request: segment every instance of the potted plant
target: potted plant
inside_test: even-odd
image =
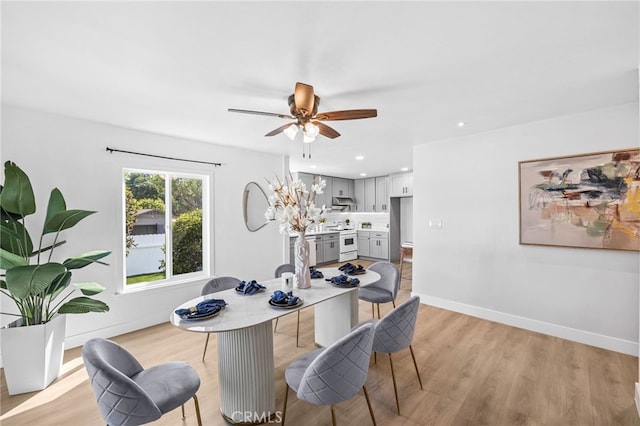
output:
[[[57,377],[62,361],[65,334],[66,314],[78,314],[92,312],[105,312],[110,309],[104,302],[90,297],[103,291],[104,287],[95,282],[71,283],[72,270],[79,269],[94,263],[106,264],[99,260],[111,253],[103,250],[93,251],[68,258],[61,263],[53,260],[54,250],[67,242],[60,239],[61,233],[95,212],[83,210],[68,210],[62,193],[56,188],[51,191],[44,222],[36,248],[25,223],[26,217],[36,212],[35,196],[28,176],[14,163],[9,161],[4,164],[5,180],[0,192],[0,293],[14,302],[18,312],[0,312],[5,315],[12,315],[19,318],[0,330],[2,341],[2,359],[9,393],[14,394],[43,389]],[[80,290],[83,296],[71,298],[75,290]]]

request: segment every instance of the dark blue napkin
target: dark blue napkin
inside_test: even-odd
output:
[[[285,305],[285,304],[290,305],[294,305],[298,302],[299,298],[293,295],[292,291],[286,292],[286,293],[280,290],[275,290],[271,297],[271,300],[274,304]]]
[[[347,263],[337,268],[346,274],[351,275],[361,274],[365,272],[365,270],[362,265],[354,265],[350,263]]]
[[[319,279],[324,278],[324,276],[322,272],[317,270],[313,267],[310,268],[310,273],[311,279]]]
[[[252,280],[247,282],[241,281],[236,288],[236,291],[245,295],[252,295],[264,290],[266,287],[258,283],[254,280]]]
[[[341,274],[341,275],[333,277],[325,280],[328,281],[338,285],[345,286],[349,285],[352,286],[357,286],[359,283],[359,279],[350,277],[344,274]]]
[[[184,319],[189,318],[190,315],[197,314],[202,315],[209,314],[213,314],[223,309],[227,304],[225,300],[221,299],[206,299],[199,303],[194,307],[187,308],[183,308],[175,310],[175,314],[179,316]]]

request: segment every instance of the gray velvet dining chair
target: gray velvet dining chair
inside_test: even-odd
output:
[[[295,265],[291,264],[280,264],[276,269],[274,274],[275,278],[281,277],[283,273],[288,272],[295,273]],[[298,309],[296,313],[297,313],[296,337],[296,346],[299,347],[299,337],[300,315],[300,309]],[[279,318],[277,318],[274,327],[274,332],[278,331],[277,330],[278,322]]]
[[[161,364],[145,369],[130,352],[113,341],[101,338],[94,338],[84,344],[81,351],[82,357],[102,416],[108,426],[122,426],[139,425],[154,421],[178,407],[182,405],[182,418],[185,419],[184,404],[193,397],[198,424],[202,424],[198,401],[196,393],[200,385],[200,379],[196,371],[186,362],[177,361]]]
[[[216,277],[208,281],[203,287],[201,291],[201,296],[205,296],[211,294],[225,290],[237,287],[241,280],[237,278],[230,276],[222,276],[220,277]],[[211,333],[207,333],[205,344],[202,357],[202,361],[204,362],[209,340]]]
[[[420,300],[419,296],[413,296],[379,320],[374,319],[361,324],[360,326],[371,324],[375,325],[374,338],[372,349],[375,353],[388,353],[394,390],[396,406],[398,414],[400,415],[400,408],[398,392],[396,380],[392,358],[392,354],[403,350],[409,348],[421,390],[423,387],[422,382],[412,345]]]
[[[372,317],[375,318],[374,305],[377,305],[378,318],[380,318],[380,303],[387,303],[391,302],[395,309],[395,300],[399,290],[401,279],[399,271],[395,264],[387,261],[380,261],[372,264],[368,269],[378,273],[382,277],[377,281],[368,285],[359,287],[358,292],[358,299],[365,301],[370,302],[372,306]]]
[[[332,424],[336,426],[336,419],[334,405],[352,398],[362,389],[365,396],[368,408],[374,425],[376,421],[368,394],[365,385],[367,379],[373,340],[374,324],[364,324],[340,339],[328,347],[315,350],[299,357],[288,366],[285,371],[285,380],[286,384],[281,424],[285,425],[286,412],[289,389],[293,390],[299,399],[318,405],[329,405],[331,408]]]

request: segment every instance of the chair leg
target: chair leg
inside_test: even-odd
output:
[[[274,328],[274,334],[277,330],[277,329],[279,317],[277,318],[276,319],[276,320]]]
[[[367,390],[366,391],[366,386],[363,385],[363,390],[366,400],[371,417],[374,426],[376,426],[377,425],[372,407]]]
[[[378,302],[377,307],[378,319],[381,319],[380,309],[380,305]]]
[[[393,364],[391,354],[389,354],[389,358],[391,370],[392,378],[394,389],[396,404],[398,415],[400,415],[400,408],[398,394],[396,380],[394,372]]]
[[[197,418],[198,426],[202,426],[201,414],[200,412],[198,399],[196,395],[194,393],[193,397],[196,413]]]
[[[372,318],[375,319],[375,314],[374,303],[372,302],[371,304]]]
[[[202,362],[204,362],[206,353],[209,340],[210,336],[210,333],[207,333],[207,335],[204,348],[202,359]]]
[[[334,426],[336,426],[336,423],[335,410],[333,405],[330,406],[331,410],[332,424]]]
[[[182,420],[185,420],[186,417],[185,412],[184,404],[181,405]]]
[[[394,300],[391,301],[392,303],[393,308],[396,308],[396,305]]]
[[[420,386],[421,390],[423,390],[423,386],[420,375],[418,367],[413,350],[411,345],[409,345],[410,352],[412,357],[414,366],[416,371]]]
[[[285,381],[285,392],[283,408],[281,422],[281,426],[284,426],[285,424],[285,420],[287,404],[288,395],[289,391],[289,387],[287,383]]]
[[[300,310],[298,310],[297,313],[297,319],[296,338],[296,347],[299,347],[299,336],[300,318]]]

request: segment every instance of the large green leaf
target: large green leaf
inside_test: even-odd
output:
[[[63,196],[61,192],[55,187],[51,192],[47,208],[46,216],[45,221],[45,228],[47,223],[57,214],[66,211],[66,204]]]
[[[105,287],[96,282],[85,282],[81,283],[74,283],[74,286],[82,292],[86,296],[90,296],[98,294],[105,290]]]
[[[7,270],[5,276],[8,291],[17,299],[22,299],[45,292],[48,293],[49,288],[57,277],[65,273],[66,269],[62,264],[50,262],[45,264],[39,265],[18,266]]]
[[[15,267],[28,265],[28,260],[22,257],[12,253],[0,247],[0,269],[7,270]]]
[[[5,182],[0,195],[0,206],[8,212],[18,214],[23,217],[35,213],[36,209],[35,199],[32,187],[28,176],[13,162],[7,161],[5,164]]]
[[[96,213],[95,211],[77,210],[64,210],[66,211],[58,212],[46,221],[43,231],[43,235],[49,233],[58,232],[75,226],[79,221],[92,214]]]
[[[62,314],[79,314],[91,312],[105,312],[109,311],[109,306],[103,302],[98,300],[83,296],[72,299],[63,305],[59,308],[58,312]]]
[[[111,253],[110,251],[100,250],[88,252],[75,256],[71,257],[63,262],[64,266],[68,269],[79,269],[84,267],[92,263],[96,262],[100,259],[105,257]]]
[[[65,273],[60,275],[54,279],[53,284],[49,289],[47,293],[50,295],[51,300],[53,300],[64,290],[71,284],[72,273],[70,271],[66,271]]]
[[[21,222],[11,220],[0,222],[0,247],[12,253],[26,258],[29,257],[33,250],[33,244],[28,232]]]

